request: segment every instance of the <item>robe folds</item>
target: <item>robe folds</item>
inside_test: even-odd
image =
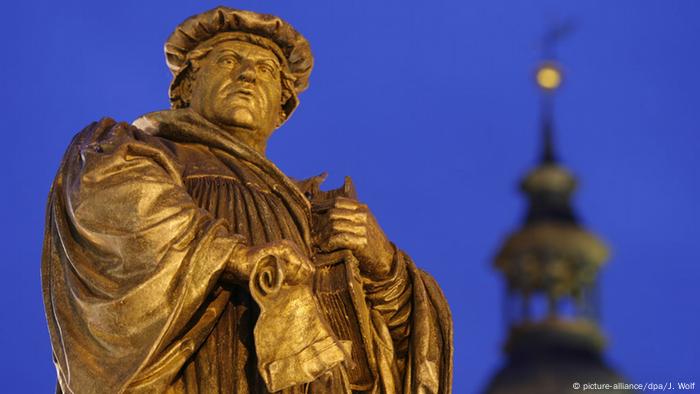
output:
[[[189,109],[151,113],[130,125],[105,119],[90,125],[74,137],[64,156],[49,196],[42,260],[42,287],[59,388],[63,393],[268,393],[267,386],[260,372],[254,335],[260,312],[247,284],[223,280],[224,267],[236,263],[238,249],[284,239],[293,242],[313,261],[314,256],[311,204],[303,190],[303,182],[294,182],[267,160]],[[441,290],[430,276],[416,267],[406,254],[397,249],[390,277],[380,282],[359,278],[368,321],[365,376],[372,384],[362,389],[348,388],[349,361],[331,369],[315,381],[284,388],[283,393],[359,392],[378,393],[451,393],[452,359],[452,330],[450,312]],[[282,339],[285,327],[265,326],[266,333],[278,330]]]

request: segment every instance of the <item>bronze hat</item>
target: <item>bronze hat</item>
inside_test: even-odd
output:
[[[223,33],[230,39],[247,41],[270,49],[279,59],[281,64],[285,65],[294,79],[294,93],[298,94],[307,88],[309,76],[313,66],[313,57],[307,40],[289,24],[276,16],[251,12],[221,6],[189,18],[179,25],[166,41],[165,46],[166,63],[174,76],[170,86],[170,97],[172,106],[176,108],[188,105],[181,98],[180,84],[190,65],[189,54],[203,43],[210,42],[214,37]],[[289,115],[298,102],[295,96],[283,107]]]

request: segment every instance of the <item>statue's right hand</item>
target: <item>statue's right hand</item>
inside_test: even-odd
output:
[[[231,267],[231,271],[238,272],[239,280],[248,281],[255,266],[260,262],[266,259],[278,259],[284,266],[285,275],[288,282],[300,282],[308,278],[314,272],[314,268],[308,257],[303,253],[295,243],[287,240],[281,240],[261,245],[245,248],[237,253],[237,257],[232,259],[230,263],[236,267]]]

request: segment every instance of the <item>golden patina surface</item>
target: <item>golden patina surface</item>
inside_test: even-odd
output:
[[[306,88],[313,61],[307,41],[287,23],[276,17],[220,7],[188,19],[176,29],[166,43],[166,60],[174,76],[170,89],[172,109],[148,114],[129,125],[104,118],[79,132],[69,146],[51,190],[48,206],[42,265],[43,292],[60,393],[146,392],[151,393],[451,393],[452,357],[452,322],[447,304],[436,282],[386,237],[369,208],[358,201],[350,179],[338,190],[323,192],[319,188],[323,175],[300,181],[290,179],[265,157],[266,143],[273,131],[285,122],[298,105],[298,94]]]

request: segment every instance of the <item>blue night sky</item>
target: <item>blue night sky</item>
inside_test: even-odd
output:
[[[581,187],[574,202],[585,224],[608,242],[614,252],[602,275],[602,326],[611,339],[606,358],[633,383],[700,380],[700,313],[698,283],[700,279],[700,132],[700,1],[641,1],[405,1],[235,1],[223,5],[280,15],[309,39],[317,61],[308,92],[302,93],[300,108],[271,141],[268,156],[289,175],[300,178],[330,171],[328,186],[337,187],[345,174],[353,177],[361,199],[371,207],[386,233],[439,281],[452,307],[455,329],[454,392],[477,393],[502,361],[500,347],[506,335],[501,313],[503,286],[490,261],[506,234],[517,226],[526,208],[515,184],[537,158],[539,95],[531,78],[540,55],[538,41],[555,19],[574,18],[578,29],[559,46],[558,54],[567,78],[556,100],[557,147],[564,164],[578,175]],[[167,36],[184,18],[216,6],[220,2],[124,1],[107,3],[66,1],[26,1],[6,5],[2,25],[3,59],[0,63],[3,153],[2,220],[0,334],[2,392],[50,393],[56,382],[41,296],[39,269],[46,195],[61,157],[72,136],[89,123],[105,115],[129,122],[144,113],[166,108],[169,77],[161,49]]]

